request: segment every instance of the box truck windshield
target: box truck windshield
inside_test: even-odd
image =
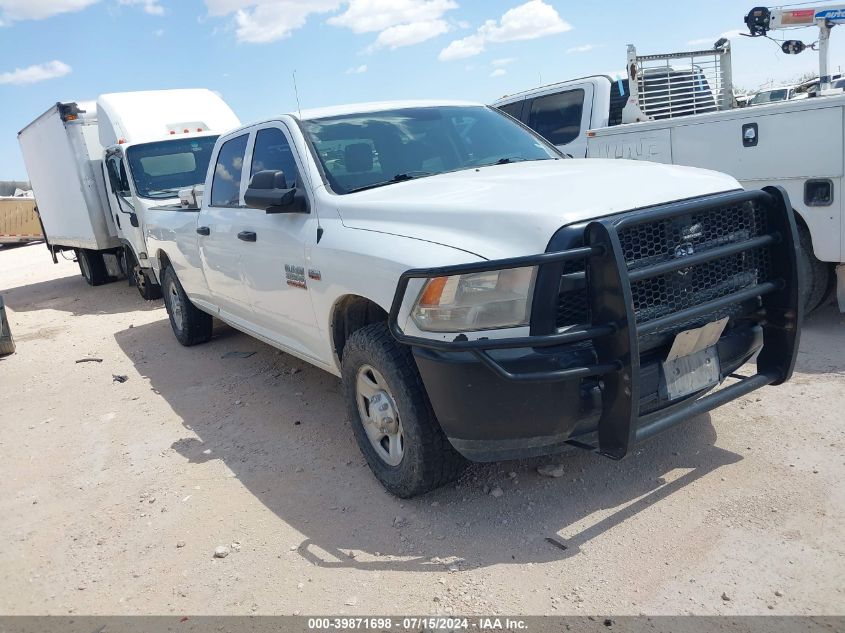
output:
[[[161,199],[177,197],[179,190],[204,181],[214,144],[218,136],[206,136],[197,138],[160,141],[130,146],[126,152],[129,168],[138,196],[142,198]]]

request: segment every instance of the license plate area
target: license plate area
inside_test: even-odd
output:
[[[670,401],[676,400],[718,385],[721,375],[717,344],[729,319],[725,318],[702,327],[678,333],[666,360],[661,365],[661,396]]]
[[[662,370],[664,378],[663,385],[665,392],[664,396],[669,400],[675,400],[718,385],[720,376],[720,367],[716,345],[704,350],[662,363]]]

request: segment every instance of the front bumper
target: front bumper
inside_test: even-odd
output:
[[[763,191],[726,193],[649,208],[591,222],[585,229],[583,246],[533,256],[406,272],[401,277],[388,320],[392,333],[401,342],[411,346],[430,399],[444,432],[458,451],[477,462],[553,453],[570,443],[590,448],[615,459],[623,458],[637,442],[766,385],[781,384],[791,376],[797,352],[800,324],[796,225],[786,194],[775,187]],[[536,265],[557,271],[563,263],[584,262],[590,322],[536,335],[532,317],[532,335],[518,338],[443,341],[406,335],[397,323],[409,280]],[[702,251],[635,266],[626,261],[619,232],[657,222],[676,223],[683,218],[695,218],[715,207],[737,207],[754,204],[765,216],[766,233],[716,241]],[[723,381],[757,353],[757,373],[704,396],[706,390],[672,402],[660,396],[660,364],[669,348],[654,343],[656,337],[702,325],[728,309],[732,318],[717,344]],[[632,284],[744,256],[768,248],[766,276],[739,288],[667,314],[645,318],[632,293]]]

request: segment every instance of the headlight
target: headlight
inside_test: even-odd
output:
[[[469,331],[523,326],[529,323],[534,283],[537,266],[432,278],[425,283],[411,314],[414,322],[422,331],[447,332]]]

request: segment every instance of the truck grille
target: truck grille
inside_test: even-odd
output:
[[[754,200],[726,206],[721,206],[643,224],[624,225],[619,231],[619,237],[629,274],[637,270],[765,235],[768,231],[767,213]],[[641,324],[730,294],[769,280],[771,276],[771,263],[769,246],[761,246],[667,273],[631,282],[632,300],[637,323]],[[557,327],[580,323],[590,323],[586,285],[582,282],[580,288],[563,283],[557,310]],[[727,316],[736,316],[747,308],[736,302],[686,323],[680,323],[656,334],[673,333]],[[584,262],[572,262],[564,273],[564,279],[584,270]]]

